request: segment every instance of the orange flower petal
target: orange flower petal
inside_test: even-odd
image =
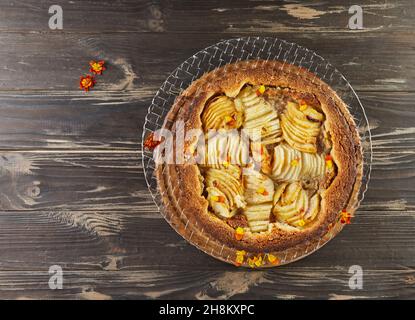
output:
[[[244,261],[244,257],[246,253],[244,250],[237,250],[236,253],[236,257],[234,263],[235,266],[240,266]]]
[[[235,239],[239,241],[243,239],[243,235],[235,233]]]
[[[241,227],[237,227],[235,231],[234,237],[235,235],[236,240],[242,240],[242,239],[244,235],[244,229]]]
[[[226,199],[225,198],[224,196],[218,196],[218,202],[223,203],[224,203]]]
[[[340,214],[340,222],[343,224],[350,224],[351,222],[351,218],[352,220],[353,215],[349,213],[344,209],[343,209]]]
[[[236,255],[243,256],[246,254],[246,251],[242,250],[237,250],[236,253]]]
[[[328,161],[332,160],[332,156],[329,154],[328,153],[325,157],[325,160]]]
[[[268,261],[272,264],[275,265],[279,264],[279,260],[276,256],[271,254],[267,254]]]
[[[298,165],[299,161],[298,159],[293,159],[290,164],[292,164],[290,165],[294,167]]]
[[[248,264],[251,268],[255,268],[255,258],[249,258],[248,260]]]
[[[93,61],[93,60],[89,62],[90,68],[90,72],[101,75],[103,71],[107,70],[106,69],[105,65],[104,67],[105,61],[102,60],[98,61]]]
[[[158,141],[154,140],[154,133],[150,133],[145,140],[143,144],[145,149],[150,150],[152,150],[156,148],[162,141]]]
[[[262,194],[266,191],[264,187],[260,187],[257,189],[257,193],[259,194]]]
[[[256,267],[260,267],[263,263],[262,255],[261,257],[259,254],[258,258],[257,256],[254,263]]]
[[[332,160],[326,160],[326,165],[328,170],[331,170],[333,168],[333,164]]]
[[[263,94],[266,90],[265,86],[263,85],[261,85],[256,91],[256,95],[259,96]]]
[[[80,89],[81,89],[87,92],[92,88],[94,87],[95,83],[95,79],[94,77],[90,75],[85,75],[87,76],[81,76],[80,79]]]

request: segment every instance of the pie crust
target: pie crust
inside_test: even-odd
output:
[[[260,255],[275,252],[279,252],[318,241],[326,234],[332,225],[337,223],[341,212],[354,213],[357,206],[357,198],[361,183],[363,162],[361,144],[355,123],[346,105],[339,97],[333,89],[311,72],[300,67],[277,61],[248,60],[227,65],[209,72],[193,82],[190,86],[179,95],[166,118],[164,128],[175,132],[175,123],[179,120],[184,122],[185,132],[191,129],[202,129],[206,124],[202,121],[204,109],[218,96],[234,101],[247,86],[251,91],[264,86],[272,92],[279,92],[295,100],[299,97],[313,98],[311,102],[324,118],[319,124],[329,138],[330,146],[321,152],[321,158],[330,154],[329,159],[333,161],[335,169],[329,181],[324,188],[318,187],[319,202],[317,215],[303,227],[290,225],[283,221],[278,221],[278,213],[273,215],[275,203],[271,204],[271,213],[267,231],[253,232],[246,222],[245,208],[238,208],[231,219],[224,218],[214,212],[206,192],[206,168],[190,162],[183,164],[157,164],[156,175],[165,213],[178,232],[184,236],[186,229],[191,228],[195,231],[194,241],[200,240],[197,244],[202,250],[209,251],[206,244],[200,243],[203,235],[218,245],[221,253],[225,251],[227,256],[241,252]],[[271,151],[277,147],[296,149],[286,141],[284,134],[289,131],[281,130],[278,142],[270,143]],[[243,218],[243,237],[235,237],[235,229],[238,225],[238,218]],[[275,184],[275,190],[282,183],[288,183],[270,175]],[[312,148],[305,152],[297,149],[296,153],[320,154]],[[190,148],[197,141],[193,140],[185,143],[184,149]],[[276,110],[281,125],[281,117],[286,109]],[[246,188],[241,177],[241,186],[246,193]],[[318,182],[320,186],[326,172]],[[253,203],[251,207],[261,205]],[[276,157],[270,162],[277,162]],[[230,260],[220,256],[222,260]],[[307,200],[310,204],[310,195]]]

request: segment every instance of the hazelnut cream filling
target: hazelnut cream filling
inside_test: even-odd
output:
[[[299,231],[311,225],[320,212],[321,193],[328,187],[336,174],[336,167],[330,154],[331,146],[330,134],[325,127],[326,118],[317,99],[312,94],[302,93],[287,88],[245,85],[234,99],[223,94],[216,96],[207,102],[201,116],[204,131],[208,141],[205,163],[199,166],[205,196],[209,204],[209,211],[223,219],[234,228],[242,228],[246,231],[255,232],[265,232],[276,226]],[[249,144],[243,143],[241,131],[245,132],[249,139]]]

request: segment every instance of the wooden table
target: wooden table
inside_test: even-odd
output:
[[[412,1],[359,1],[363,11],[364,30],[348,30],[350,1],[308,2],[302,5],[269,1],[75,1],[57,0],[63,9],[63,30],[49,30],[49,1],[1,1],[0,7],[0,298],[69,298],[73,299],[174,298],[226,298],[271,299],[315,298],[332,299],[367,298],[415,298],[415,186],[415,111],[415,9]],[[348,79],[356,90],[368,114],[373,136],[373,171],[368,193],[353,223],[328,245],[309,257],[293,264],[267,271],[241,270],[217,261],[188,244],[172,230],[157,211],[144,181],[140,145],[143,120],[153,95],[169,73],[185,59],[201,49],[220,40],[247,35],[276,36],[312,49],[333,63]],[[105,75],[98,76],[96,88],[87,94],[78,89],[79,76],[88,72],[88,62],[92,59],[104,59],[109,64]],[[50,290],[48,270],[54,264],[63,268],[63,290]],[[353,290],[348,287],[350,265],[363,267],[363,290]]]

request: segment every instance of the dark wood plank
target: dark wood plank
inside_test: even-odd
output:
[[[201,271],[194,272],[180,271],[145,270],[141,271],[102,271],[98,272],[72,271],[64,271],[63,290],[50,290],[48,286],[49,277],[47,271],[28,271],[24,272],[8,271],[1,271],[0,275],[3,291],[2,297],[9,299],[135,299],[246,299],[252,300],[259,299],[360,299],[364,298],[379,299],[414,299],[413,283],[414,271],[403,268],[385,269],[366,268],[363,280],[363,290],[351,290],[348,285],[349,277],[348,270],[349,266],[339,266],[331,269],[307,268],[282,268],[271,271],[246,272],[242,271],[211,272]]]
[[[154,92],[97,92],[86,94],[81,92],[51,93],[47,95],[43,93],[0,93],[0,150],[7,151],[26,151],[47,150],[63,151],[72,150],[83,152],[90,150],[106,152],[138,152],[145,117]],[[415,93],[409,92],[386,93],[382,92],[357,92],[367,113],[372,131],[374,154],[376,165],[387,167],[397,161],[402,161],[400,169],[405,169],[405,163],[411,164],[410,157],[413,156],[414,136],[413,126],[415,114],[413,108]]]
[[[349,31],[347,27],[350,16],[348,10],[353,3],[346,0],[340,0],[335,3],[327,2],[315,2],[300,3],[292,1],[238,1],[226,0],[192,1],[148,1],[124,0],[115,2],[109,1],[80,1],[60,0],[52,4],[60,4],[63,10],[64,22],[63,32],[160,32],[208,33],[215,32],[227,33],[231,32],[248,33],[303,32],[307,33],[340,31],[345,32]],[[49,14],[48,9],[51,3],[32,0],[27,0],[20,2],[5,2],[0,5],[0,32],[55,32],[48,29]],[[364,14],[364,32],[373,31],[383,31],[406,30],[414,25],[414,14],[412,8],[413,3],[409,0],[398,0],[391,3],[382,3],[365,0],[359,2]]]
[[[393,211],[377,214],[372,211],[360,211],[353,224],[349,226],[337,237],[316,253],[294,264],[267,271],[238,270],[215,260],[189,245],[171,230],[167,224],[159,219],[149,219],[129,214],[128,223],[114,236],[91,233],[91,227],[85,227],[82,233],[78,225],[88,225],[89,214],[78,215],[78,222],[61,219],[51,219],[50,212],[1,212],[0,217],[0,251],[2,255],[0,270],[1,298],[60,298],[160,298],[331,298],[388,297],[413,298],[415,293],[413,286],[414,269],[412,257],[415,253],[412,219],[414,212],[408,212],[404,215]],[[47,285],[49,266],[59,264],[64,270],[64,291],[50,291]],[[352,291],[347,286],[349,266],[359,264],[364,270],[364,290]],[[103,225],[112,225],[119,214],[115,212],[109,214],[114,221],[107,220]],[[91,226],[99,224],[98,219],[91,218]]]
[[[95,92],[86,96],[103,95],[103,91],[136,91],[152,95],[170,73],[181,63],[196,52],[219,41],[244,35],[240,33],[225,34],[221,33],[195,34],[117,33],[91,34],[76,34],[52,33],[47,36],[36,33],[0,33],[0,54],[3,66],[0,70],[0,91],[42,90],[49,94],[54,91],[60,94],[79,90],[79,77],[88,72],[88,62],[92,59],[105,59],[109,67],[103,76],[98,77]],[[279,33],[273,35],[299,44],[317,52],[338,68],[357,90],[386,91],[412,91],[415,84],[415,53],[409,45],[415,38],[415,33],[410,32],[390,33],[363,33],[357,36],[351,33],[317,33],[312,35],[304,33]],[[395,54],[398,47],[400,54]]]
[[[42,210],[61,211],[83,211],[110,212],[119,210],[144,214],[149,214],[155,211],[152,200],[147,190],[143,175],[140,153],[101,153],[92,151],[87,153],[69,152],[71,153],[53,152],[30,153],[0,152],[1,171],[0,180],[0,209],[30,211]],[[413,209],[415,205],[414,191],[414,154],[399,160],[394,160],[394,164],[384,167],[375,160],[369,190],[366,195],[366,200],[362,205],[362,209],[375,211],[386,210],[404,211]]]
[[[79,92],[53,93],[47,94],[41,93],[31,94],[15,93],[0,95],[0,150],[75,150],[79,151],[88,150],[100,150],[104,152],[116,151],[137,152],[141,139],[142,127],[153,92],[133,91],[135,92],[93,92],[86,94]]]
[[[58,210],[51,209],[47,211],[24,212],[20,211],[2,211],[0,215],[1,227],[0,250],[2,254],[0,270],[42,270],[55,263],[69,271],[74,270],[98,271],[112,268],[116,270],[148,270],[156,269],[201,271],[236,270],[233,266],[217,261],[193,247],[176,234],[158,213],[144,214],[139,211],[92,211]],[[309,257],[283,268],[310,267],[331,269],[338,265],[358,264],[372,268],[390,268],[398,266],[413,268],[413,257],[415,253],[414,226],[411,222],[415,211],[367,211],[362,209],[358,211],[353,223],[327,245]]]

